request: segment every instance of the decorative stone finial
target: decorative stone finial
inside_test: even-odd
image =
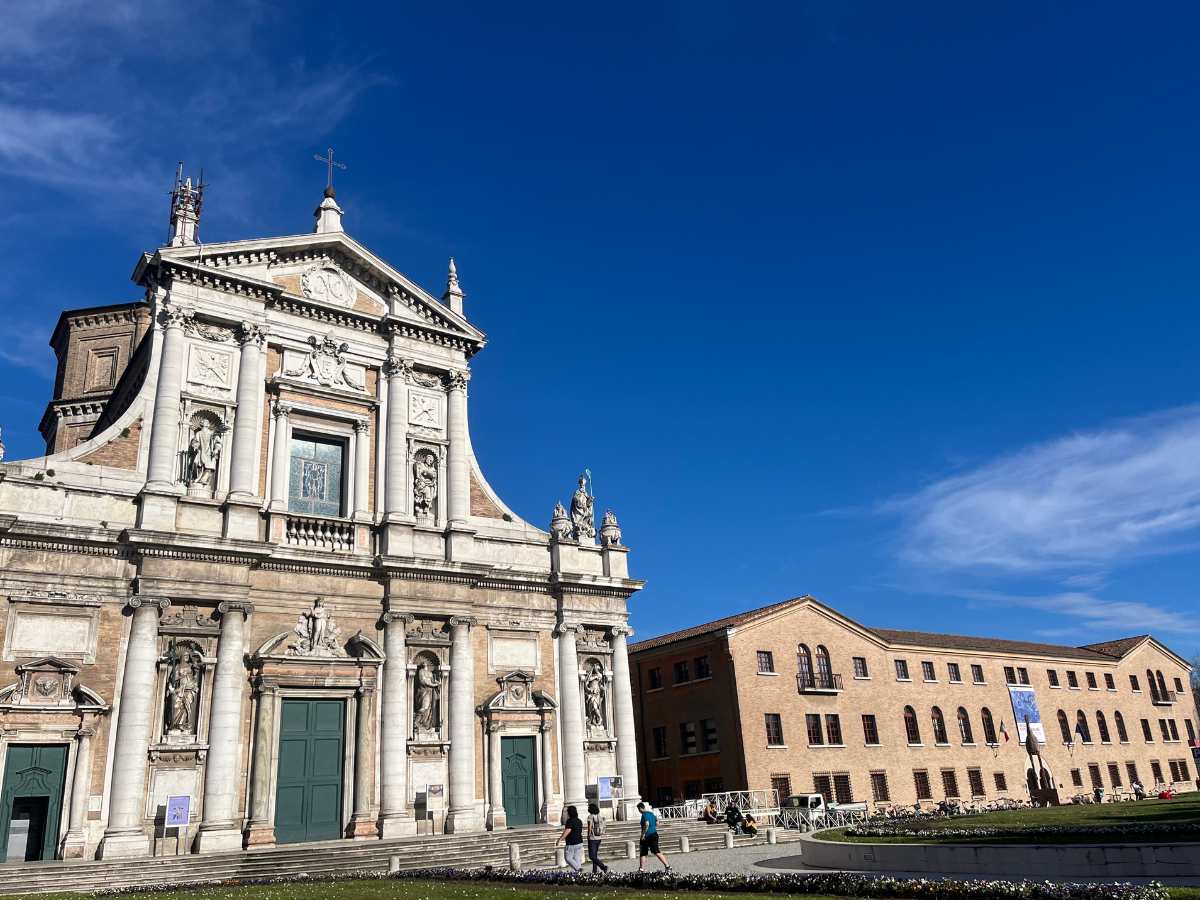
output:
[[[343,232],[342,219],[344,212],[335,199],[331,188],[327,188],[323,199],[314,212],[315,220],[314,233],[321,234]]]
[[[618,521],[614,513],[611,509],[605,512],[602,525],[600,530],[601,544],[606,547],[611,546],[621,546],[622,534]]]
[[[447,287],[442,299],[457,314],[463,315],[463,306],[464,294],[459,284],[456,265],[452,256],[449,261]]]
[[[555,504],[550,525],[550,530],[553,540],[558,541],[572,540],[572,524],[562,503],[560,501]]]
[[[170,228],[170,236],[169,245],[173,247],[196,245],[199,219],[203,200],[204,185],[202,172],[198,183],[194,185],[190,176],[185,178],[183,174],[183,163],[179,162],[175,182],[171,195]]]

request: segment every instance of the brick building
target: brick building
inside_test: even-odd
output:
[[[631,645],[641,789],[660,806],[713,791],[775,788],[783,795],[816,791],[841,802],[896,803],[978,797],[1029,798],[1031,790],[1065,799],[1101,786],[1108,792],[1125,791],[1136,777],[1148,790],[1161,782],[1186,791],[1195,786],[1191,747],[1198,747],[1187,662],[1149,635],[1078,647],[865,627],[810,597],[800,597]],[[1026,749],[1027,717],[1038,746],[1037,760]]]
[[[472,448],[467,417],[470,362],[486,339],[468,317],[453,260],[438,298],[347,235],[332,187],[325,191],[311,232],[200,245],[195,238],[203,190],[181,178],[173,193],[170,242],[141,255],[135,268],[136,300],[64,313],[51,339],[59,363],[54,396],[41,423],[48,456],[0,463],[0,859],[149,855],[163,836],[167,808],[181,817],[183,844],[199,852],[342,837],[364,839],[425,831],[473,831],[557,820],[564,803],[582,803],[604,777],[623,777],[622,815],[639,799],[626,636],[629,598],[636,590],[615,515],[596,521],[589,482],[570,485],[545,530],[521,519],[488,483]]]

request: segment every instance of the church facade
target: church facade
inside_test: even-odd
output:
[[[486,338],[467,318],[453,260],[444,294],[437,299],[345,233],[333,188],[327,189],[311,234],[200,245],[195,241],[203,190],[180,178],[173,193],[170,242],[138,260],[133,276],[143,299],[63,313],[51,342],[60,362],[54,396],[40,425],[48,450],[43,458],[0,463],[0,730],[0,851],[9,859],[149,856],[165,838],[201,853],[290,842],[495,829],[559,819],[563,807],[596,796],[621,817],[639,800],[627,643],[628,600],[643,584],[630,578],[619,525],[610,511],[598,520],[588,478],[565,489],[545,531],[520,519],[487,483],[472,448],[468,424],[470,361]]]

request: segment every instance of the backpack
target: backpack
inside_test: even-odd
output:
[[[595,839],[603,838],[605,831],[605,823],[602,815],[591,815],[589,819],[592,826],[592,832]]]

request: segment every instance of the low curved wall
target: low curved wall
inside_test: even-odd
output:
[[[1012,876],[1054,877],[1058,879],[1194,876],[1200,871],[1200,843],[1079,844],[1075,845],[1034,844],[1024,845],[847,843],[822,840],[805,834],[801,839],[803,864],[807,867],[873,871]]]

